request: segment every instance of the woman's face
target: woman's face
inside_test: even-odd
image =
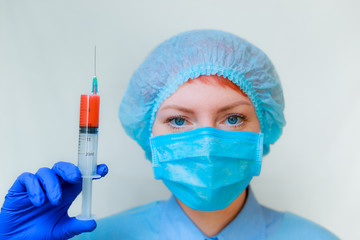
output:
[[[188,81],[179,87],[176,92],[164,101],[157,112],[152,131],[153,136],[161,135],[192,130],[201,127],[211,127],[231,131],[239,131],[260,132],[260,125],[253,105],[248,97],[240,89],[236,90],[226,85],[222,85],[216,80],[220,77],[214,76],[201,76],[197,79],[204,80],[210,80],[212,83],[204,83],[196,79]]]

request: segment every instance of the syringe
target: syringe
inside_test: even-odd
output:
[[[77,216],[78,219],[85,220],[93,219],[94,217],[91,212],[92,192],[92,179],[100,177],[97,173],[97,158],[98,136],[99,114],[100,96],[97,94],[98,90],[96,72],[96,47],[95,47],[94,70],[94,75],[92,85],[92,94],[88,95],[85,94],[81,95],[80,108],[80,114],[78,156],[78,166],[82,175],[82,210],[81,215]]]

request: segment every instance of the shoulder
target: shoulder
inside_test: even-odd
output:
[[[89,233],[85,233],[80,235],[75,239],[81,240],[90,239],[88,240],[103,239],[145,239],[158,234],[158,229],[160,218],[162,205],[163,201],[156,201],[131,209],[127,210],[111,216],[98,220],[97,221],[97,228],[93,232]]]
[[[273,234],[269,235],[269,239],[295,239],[293,240],[299,239],[326,240],[339,239],[335,235],[321,226],[311,221],[289,212],[284,212],[286,213],[281,213],[282,215],[281,219],[277,225],[276,229],[274,229]]]
[[[150,219],[154,222],[160,215],[160,210],[162,201],[156,201],[147,204],[130,209],[119,213],[99,220],[98,222],[98,226],[109,226],[122,224],[127,223],[141,223]]]

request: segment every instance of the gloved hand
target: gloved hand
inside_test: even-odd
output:
[[[30,173],[24,173],[19,176],[5,197],[5,201],[0,214],[0,239],[34,239],[38,240],[45,239],[67,239],[84,232],[90,232],[96,228],[96,222],[92,220],[81,221],[73,217],[69,217],[67,212],[71,204],[81,191],[82,187],[82,180],[80,171],[74,164],[65,162],[59,162],[54,165],[52,169],[46,168],[40,168],[35,175]],[[108,169],[105,163],[97,166],[97,173],[103,177],[107,174]]]

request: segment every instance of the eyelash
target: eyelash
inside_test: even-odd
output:
[[[247,121],[247,117],[245,115],[234,113],[230,113],[232,114],[228,114],[226,117],[226,118],[225,122],[229,117],[236,116],[234,117],[239,117],[241,119],[241,123],[239,123],[235,125],[231,125],[231,127],[237,128],[238,127],[242,127],[245,122]]]
[[[168,118],[165,122],[170,124],[168,124],[171,128],[175,129],[179,129],[182,127],[177,127],[173,126],[170,122],[178,118],[181,118],[185,120],[183,121],[187,121],[185,117],[186,116],[179,115],[175,115],[173,116]]]
[[[230,126],[236,128],[238,127],[241,127],[244,123],[245,122],[247,121],[247,117],[246,116],[241,114],[231,113],[226,116],[226,121],[229,117],[233,116],[238,117],[243,121],[239,124],[234,125]],[[182,127],[176,127],[171,124],[171,120],[172,121],[178,118],[184,119],[184,121],[187,121],[185,116],[179,115],[175,115],[170,117],[165,121],[165,123],[169,123],[168,125],[173,129],[179,129]]]

